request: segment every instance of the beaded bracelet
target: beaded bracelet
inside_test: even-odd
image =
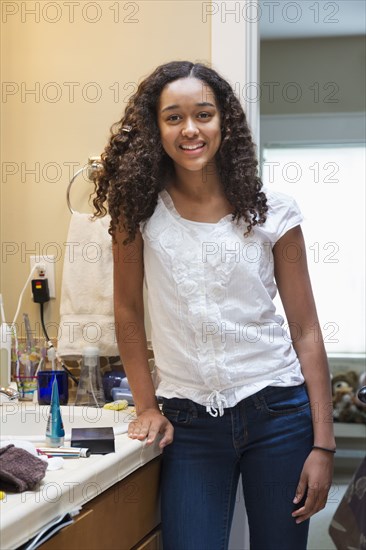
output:
[[[336,450],[335,449],[331,449],[318,446],[314,446],[316,445],[312,446],[312,449],[316,449],[321,450],[335,454],[336,452]]]

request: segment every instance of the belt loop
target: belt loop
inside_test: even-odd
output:
[[[189,400],[189,404],[188,411],[192,416],[192,418],[198,418],[198,411],[197,406],[195,402],[191,400]]]
[[[263,399],[262,394],[262,390],[260,390],[260,391],[252,395],[251,397],[253,401],[254,405],[256,409],[261,409],[262,407]]]

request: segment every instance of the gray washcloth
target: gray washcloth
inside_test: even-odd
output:
[[[44,478],[47,467],[47,463],[33,455],[24,449],[15,447],[11,444],[4,447],[0,448],[0,490],[20,493],[27,490],[33,490],[39,482]]]

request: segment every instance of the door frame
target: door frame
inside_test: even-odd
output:
[[[239,98],[245,112],[252,134],[253,140],[259,148],[260,138],[260,76],[259,72],[260,66],[259,16],[257,11],[252,11],[259,2],[251,0],[243,0],[234,2],[211,2],[211,56],[212,68],[222,75],[231,85]]]

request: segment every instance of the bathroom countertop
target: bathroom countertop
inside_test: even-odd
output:
[[[157,443],[148,447],[142,442],[130,439],[127,434],[115,435],[115,453],[104,455],[92,455],[88,458],[70,459],[64,459],[64,468],[56,471],[47,471],[45,477],[39,485],[38,490],[25,492],[18,494],[7,494],[4,500],[0,502],[0,546],[2,550],[12,550],[25,543],[36,535],[49,523],[62,514],[76,510],[105,490],[113,485],[156,457],[161,453]]]

